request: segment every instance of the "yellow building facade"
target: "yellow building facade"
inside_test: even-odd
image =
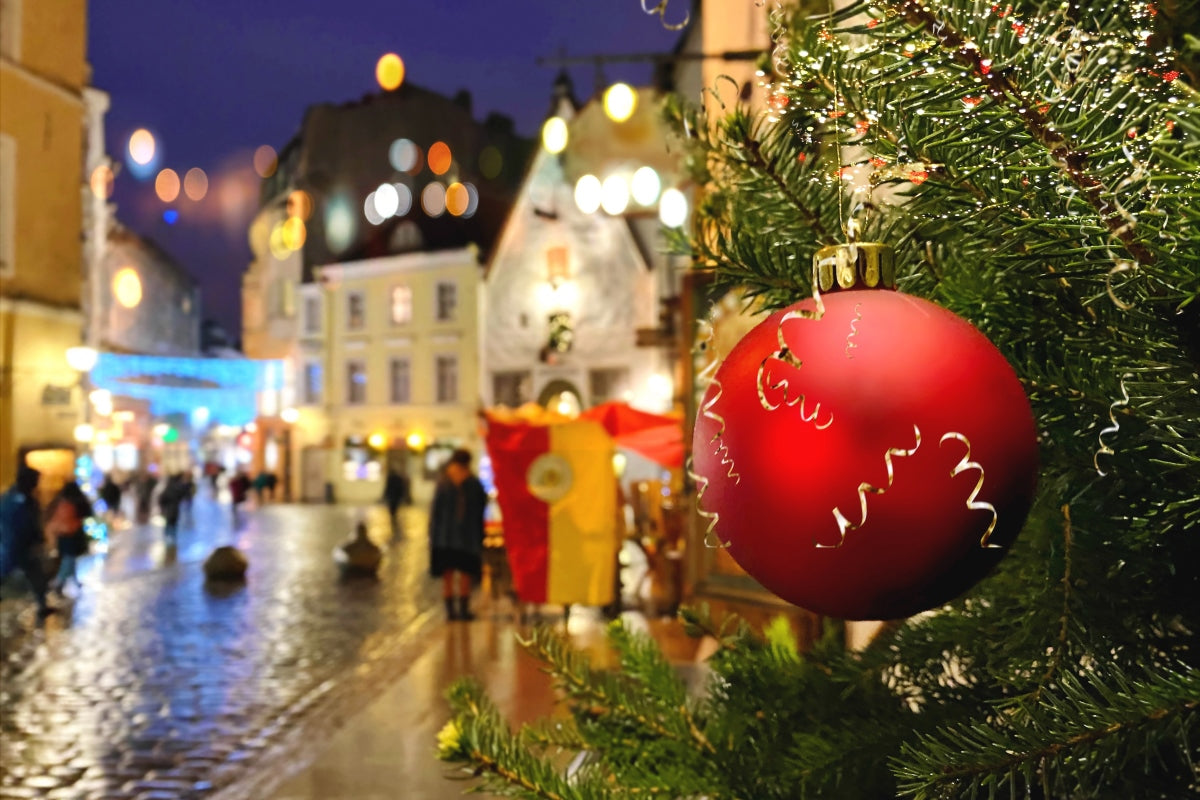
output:
[[[91,77],[86,57],[86,0],[0,0],[0,484],[11,484],[18,463],[24,459],[49,472],[51,482],[61,479],[64,464],[69,476],[74,444],[73,434],[83,402],[78,375],[66,365],[64,350],[82,343],[83,320],[81,315],[83,194],[86,189],[83,167],[86,110],[83,92]]]
[[[318,271],[318,283],[300,287],[300,352],[297,365],[296,388],[299,416],[293,439],[301,466],[299,494],[305,500],[320,500],[331,494],[338,502],[367,503],[379,501],[388,469],[408,473],[416,499],[430,497],[437,470],[454,447],[468,447],[479,458],[483,445],[478,429],[480,356],[478,335],[480,268],[475,247],[457,249],[403,254],[327,266]]]

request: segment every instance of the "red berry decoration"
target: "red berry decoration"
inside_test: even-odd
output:
[[[775,313],[745,336],[724,359],[705,393],[694,430],[693,461],[701,513],[710,520],[710,531],[750,575],[781,598],[817,613],[847,619],[888,619],[904,617],[948,602],[980,580],[999,562],[1017,537],[1033,500],[1038,464],[1036,428],[1030,406],[1012,368],[986,337],[965,320],[926,300],[892,291],[891,252],[881,245],[863,244],[824,248],[814,260],[817,284],[826,292]]]

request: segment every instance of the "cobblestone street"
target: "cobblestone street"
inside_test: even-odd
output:
[[[235,530],[227,509],[200,490],[191,521],[181,525],[177,550],[165,547],[160,525],[141,525],[114,532],[109,552],[90,555],[81,562],[82,587],[73,600],[57,600],[61,612],[39,623],[28,596],[6,590],[0,609],[0,798],[66,798],[150,800],[209,797],[281,759],[307,739],[309,747],[330,725],[362,708],[400,669],[396,653],[441,611],[437,585],[426,578],[427,553],[422,510],[407,510],[404,534],[393,538],[381,510],[325,506],[271,505],[245,511]],[[340,579],[330,553],[349,534],[359,513],[366,513],[372,538],[387,554],[379,579]],[[250,559],[247,581],[228,585],[205,584],[202,561],[219,544],[236,544]]]

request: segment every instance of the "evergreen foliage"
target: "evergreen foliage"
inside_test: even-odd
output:
[[[572,716],[512,733],[475,686],[460,683],[451,694],[457,729],[446,755],[483,775],[483,788],[524,798],[886,798],[890,797],[1175,798],[1200,795],[1197,747],[1200,694],[1200,278],[1200,100],[1196,90],[1200,6],[1193,0],[1100,3],[966,0],[874,0],[812,17],[799,8],[770,8],[776,47],[762,61],[769,101],[766,114],[739,105],[732,85],[713,86],[706,111],[674,100],[667,110],[685,135],[687,166],[704,191],[691,235],[674,241],[724,286],[742,288],[771,308],[809,296],[811,255],[819,246],[844,242],[852,219],[859,239],[895,246],[901,291],[928,297],[970,320],[1000,348],[1018,372],[1039,421],[1042,466],[1038,500],[1021,537],[993,575],[948,607],[886,627],[863,652],[846,652],[835,624],[815,650],[801,654],[778,627],[760,634],[737,622],[714,623],[702,609],[684,612],[684,625],[721,643],[702,692],[691,695],[653,645],[616,625],[612,637],[622,669],[597,671],[559,635],[539,630],[527,645],[548,664]],[[873,191],[850,193],[842,167],[870,174]]]

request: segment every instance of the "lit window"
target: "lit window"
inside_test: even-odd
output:
[[[408,359],[400,358],[392,358],[390,364],[390,395],[392,404],[409,404],[411,398],[410,363]]]
[[[568,252],[566,246],[557,246],[546,249],[547,280],[551,285],[556,286],[570,278],[568,256]]]
[[[436,320],[441,321],[452,321],[455,317],[457,302],[457,287],[455,283],[449,282],[439,282],[437,286],[436,307]]]
[[[311,361],[305,363],[303,383],[304,403],[311,405],[321,404],[322,400],[322,368],[319,362]]]
[[[412,319],[412,289],[407,286],[396,286],[392,288],[390,302],[392,323],[396,325],[408,324]]]
[[[347,362],[346,404],[351,405],[358,405],[365,404],[366,400],[367,376],[364,362],[355,360]]]
[[[512,372],[498,372],[493,375],[493,399],[494,403],[512,408],[516,408],[531,399],[530,389],[532,378],[530,371],[516,371]]]
[[[436,361],[436,403],[456,403],[458,398],[458,361],[456,356],[437,356]]]
[[[347,293],[347,329],[351,331],[358,331],[365,329],[365,297],[361,291],[356,291]]]

